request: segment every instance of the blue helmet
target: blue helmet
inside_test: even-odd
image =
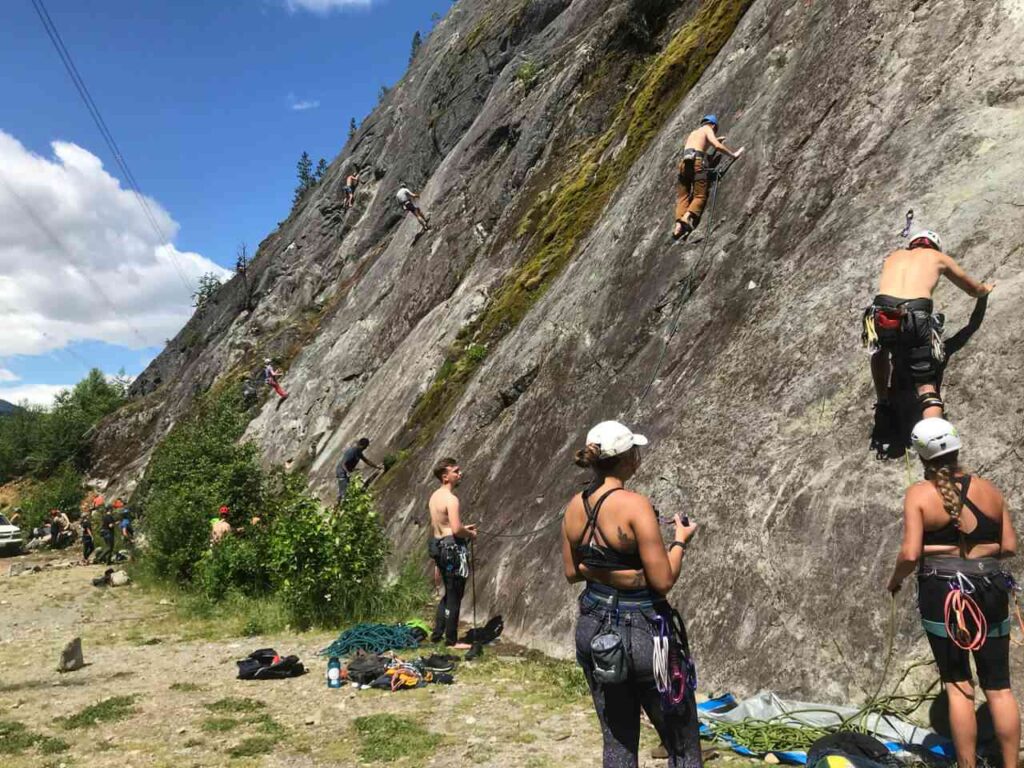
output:
[[[701,122],[702,125],[706,124],[710,124],[718,128],[718,117],[714,114],[707,114],[702,117]]]

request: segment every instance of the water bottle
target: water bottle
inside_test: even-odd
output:
[[[341,665],[338,657],[330,657],[327,669],[327,684],[328,688],[339,688],[342,686],[341,673]]]

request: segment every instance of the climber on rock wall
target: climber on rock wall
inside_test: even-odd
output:
[[[396,194],[396,197],[405,212],[413,214],[420,224],[424,232],[429,230],[429,218],[422,211],[415,201],[420,196],[408,188],[406,184],[402,182],[400,188]]]
[[[268,386],[274,389],[276,393],[283,402],[289,395],[279,384],[278,379],[282,373],[274,369],[271,358],[264,359],[264,378]]]
[[[346,208],[351,208],[354,204],[355,193],[360,181],[360,171],[356,169],[356,172],[347,176],[345,182],[345,186],[343,190],[346,196],[345,203],[344,202]]]
[[[699,128],[690,133],[685,141],[683,158],[679,165],[677,181],[677,200],[675,212],[675,223],[672,236],[674,240],[685,239],[698,225],[708,198],[709,188],[709,152],[715,150],[735,159],[743,153],[743,148],[733,151],[726,146],[722,137],[717,137],[718,121],[716,115],[710,114],[703,117]]]
[[[944,276],[969,295],[981,299],[995,287],[973,280],[952,258],[941,251],[941,239],[935,232],[922,229],[911,233],[908,247],[892,252],[884,262],[879,284],[879,293],[865,310],[863,322],[863,343],[870,348],[872,376],[876,392],[876,432],[885,431],[885,424],[895,424],[899,416],[892,401],[894,373],[911,381],[915,387],[922,418],[943,417],[944,404],[939,393],[939,378],[945,357],[940,316],[933,315],[932,295],[940,277]]]

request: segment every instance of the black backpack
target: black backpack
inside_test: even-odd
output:
[[[386,672],[387,664],[385,660],[375,654],[366,653],[358,650],[355,655],[349,662],[346,668],[346,677],[350,682],[361,685],[369,685]]]
[[[254,650],[246,659],[238,661],[238,679],[250,680],[259,679],[281,679],[301,676],[306,672],[304,666],[296,655],[282,657],[272,648]]]

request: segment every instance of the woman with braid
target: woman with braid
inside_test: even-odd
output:
[[[927,418],[916,424],[911,441],[923,463],[925,479],[910,487],[905,495],[903,542],[887,589],[894,595],[910,573],[918,572],[918,602],[924,627],[949,699],[950,720],[959,768],[976,767],[977,725],[969,656],[973,654],[979,682],[989,704],[1004,765],[1017,766],[1020,737],[1018,706],[1010,687],[1009,662],[1009,597],[1014,582],[998,561],[1016,554],[1016,538],[1007,504],[1001,492],[991,482],[963,470],[957,461],[962,442],[956,428],[943,418]]]

